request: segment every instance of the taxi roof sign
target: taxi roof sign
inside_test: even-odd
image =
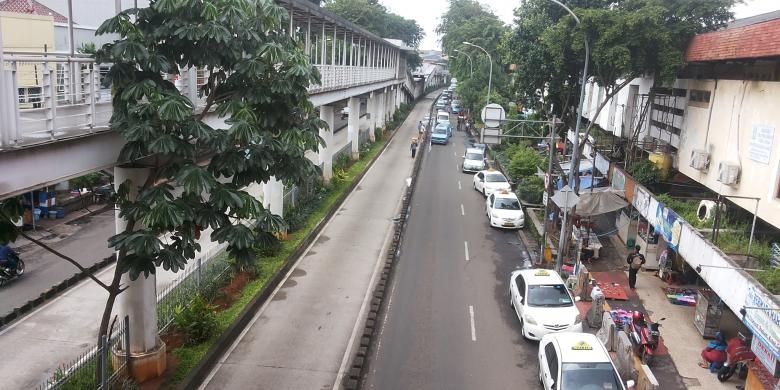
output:
[[[585,350],[588,351],[593,350],[593,347],[591,345],[584,341],[580,341],[572,346],[572,350],[576,350],[581,351]]]
[[[549,276],[549,272],[547,270],[543,269],[538,269],[540,270],[536,271],[534,275],[537,276]]]

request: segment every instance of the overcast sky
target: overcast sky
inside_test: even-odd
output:
[[[415,19],[420,26],[424,28],[426,35],[420,46],[421,49],[440,49],[440,44],[434,31],[439,22],[439,18],[446,10],[448,0],[380,0],[389,10],[406,18]],[[743,18],[777,10],[780,10],[780,0],[746,0],[745,4],[736,6],[734,10],[736,18]],[[506,23],[512,23],[513,9],[519,4],[520,0],[478,0],[482,3],[487,5]]]

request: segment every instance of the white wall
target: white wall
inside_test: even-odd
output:
[[[630,115],[630,106],[633,104],[640,104],[642,99],[638,99],[634,102],[629,102],[631,86],[637,86],[639,95],[644,94],[648,94],[653,84],[653,78],[651,77],[633,79],[629,84],[619,91],[604,107],[596,120],[596,124],[620,137],[628,137],[630,133],[630,129],[624,129],[624,122],[627,127],[632,122],[625,117]],[[606,95],[606,90],[591,80],[586,86],[584,109],[584,116],[591,120],[596,116],[597,108]],[[642,109],[637,106],[637,110]]]
[[[760,197],[758,216],[774,226],[780,229],[780,200],[776,197],[780,184],[780,134],[777,130],[780,123],[780,82],[743,81],[739,80],[686,80],[690,89],[707,90],[712,91],[709,107],[705,108],[693,106],[689,103],[686,109],[678,154],[679,171],[721,194],[754,197]],[[726,185],[718,181],[718,167],[720,162],[730,162],[741,166],[740,183],[734,186]],[[710,152],[710,166],[708,171],[704,172],[690,168],[691,151],[695,149],[704,149]],[[773,129],[773,139],[765,139],[751,144],[753,131],[756,124]],[[756,203],[752,200],[730,199],[752,213]],[[769,153],[763,161],[756,161],[756,152]]]

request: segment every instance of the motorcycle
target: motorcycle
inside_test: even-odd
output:
[[[726,350],[727,360],[718,372],[717,377],[720,382],[726,382],[738,369],[740,374],[737,376],[741,379],[745,379],[747,372],[747,362],[754,360],[756,358],[755,354],[751,351],[749,338],[740,333],[728,341]]]
[[[654,322],[647,321],[642,313],[635,311],[626,329],[630,339],[637,349],[637,353],[640,357],[642,363],[648,365],[651,363],[659,343],[660,333],[659,329],[664,318]]]
[[[4,285],[23,275],[25,268],[25,264],[23,260],[17,258],[17,264],[16,269],[9,269],[4,267],[0,267],[0,286]]]

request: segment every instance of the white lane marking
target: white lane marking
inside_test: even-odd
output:
[[[460,205],[461,211],[462,216],[465,216],[465,212],[464,205],[462,204]]]
[[[471,333],[471,339],[472,341],[476,341],[475,319],[475,318],[473,305],[470,305],[469,308],[470,321]]]
[[[459,171],[460,171],[460,167],[459,163],[456,163],[456,170]]]
[[[453,155],[456,156],[457,156],[457,152],[453,151]]]
[[[465,255],[465,260],[468,261],[470,260],[469,254],[468,243],[467,241],[464,241]]]
[[[462,189],[461,185],[461,181],[458,181],[458,187],[460,191]]]

